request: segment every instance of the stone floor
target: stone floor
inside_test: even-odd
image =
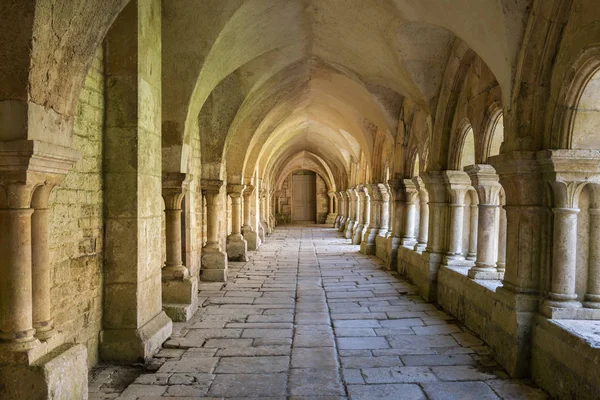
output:
[[[393,273],[383,270],[379,259],[362,255],[332,228],[314,227],[279,227],[248,263],[230,264],[230,279],[228,283],[204,283],[200,285],[200,302],[203,306],[190,322],[175,325],[174,334],[149,366],[100,366],[93,369],[90,381],[90,399],[154,399],[167,397],[185,399],[219,399],[228,398],[293,399],[542,399],[547,396],[528,381],[512,380],[492,358],[486,345],[448,315],[422,300],[413,286]]]

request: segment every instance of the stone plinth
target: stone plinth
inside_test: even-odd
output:
[[[222,282],[227,281],[227,253],[220,251],[212,252],[204,251],[201,258],[202,262],[201,275],[201,280],[205,281]]]
[[[163,309],[168,316],[175,322],[184,322],[189,320],[197,310],[198,306],[198,299],[197,295],[198,289],[198,282],[196,277],[189,277],[182,280],[167,280],[162,282]]]

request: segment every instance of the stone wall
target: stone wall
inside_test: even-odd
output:
[[[68,174],[62,185],[54,190],[50,198],[51,217],[50,234],[50,259],[52,266],[52,312],[57,330],[63,333],[65,342],[75,341],[84,344],[87,348],[89,366],[98,362],[98,334],[101,329],[102,310],[103,248],[102,144],[104,113],[104,95],[103,56],[100,48],[91,66],[78,100],[74,123],[73,146],[81,152],[81,158]]]

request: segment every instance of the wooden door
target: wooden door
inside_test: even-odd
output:
[[[315,221],[316,217],[316,176],[313,172],[312,174],[296,174],[292,175],[292,221]]]

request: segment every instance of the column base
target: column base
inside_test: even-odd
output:
[[[500,272],[494,267],[487,267],[475,266],[470,268],[468,272],[468,277],[472,279],[483,280],[502,280],[504,276],[504,272]]]
[[[344,237],[347,239],[352,239],[353,237],[353,228],[355,224],[355,221],[353,220],[349,220],[345,226],[344,233]]]
[[[243,228],[243,236],[247,243],[247,250],[254,251],[258,249],[262,243],[259,236],[256,231],[248,230],[244,230]]]
[[[337,214],[332,213],[328,213],[327,217],[326,218],[325,224],[332,225],[334,225],[336,221],[337,217]]]
[[[414,238],[409,238],[405,237],[401,239],[402,246],[410,249],[414,249],[414,247],[417,243],[417,240]]]
[[[416,245],[415,243],[414,251],[420,254],[421,254],[425,251],[427,247],[427,243],[417,243]]]
[[[87,349],[81,344],[66,344],[57,349],[46,357],[39,364],[27,366],[23,365],[0,365],[0,399],[88,399],[88,380]]]
[[[242,238],[236,238],[234,239],[228,239],[226,247],[227,247],[227,256],[229,261],[244,261],[242,262],[248,261],[247,253],[248,245],[246,240]]]
[[[357,245],[361,244],[362,239],[363,225],[361,224],[355,224],[352,231],[352,244]]]
[[[266,234],[264,226],[261,224],[259,224],[258,229],[258,235],[261,241],[261,242],[265,242]]]
[[[163,310],[139,329],[106,329],[101,332],[100,345],[100,354],[103,361],[137,361],[150,359],[166,340],[171,336],[172,330],[172,321]]]
[[[201,270],[200,272],[202,281],[221,282],[227,282],[227,254],[224,252],[211,252],[203,251],[201,259]]]
[[[397,271],[398,259],[397,261],[398,255],[398,248],[402,239],[396,236],[391,236],[387,238],[387,243],[388,263],[387,267],[393,271]]]
[[[185,322],[192,318],[198,307],[198,282],[196,276],[182,280],[170,280],[162,282],[162,293],[163,309],[167,315],[175,322]]]
[[[464,266],[469,264],[466,264],[466,260],[464,256],[459,254],[445,254],[443,258],[443,263],[450,266],[455,265],[460,265]]]
[[[371,228],[367,227],[364,232],[361,244],[361,252],[366,255],[374,255],[376,252],[376,240],[378,229],[376,228]]]

